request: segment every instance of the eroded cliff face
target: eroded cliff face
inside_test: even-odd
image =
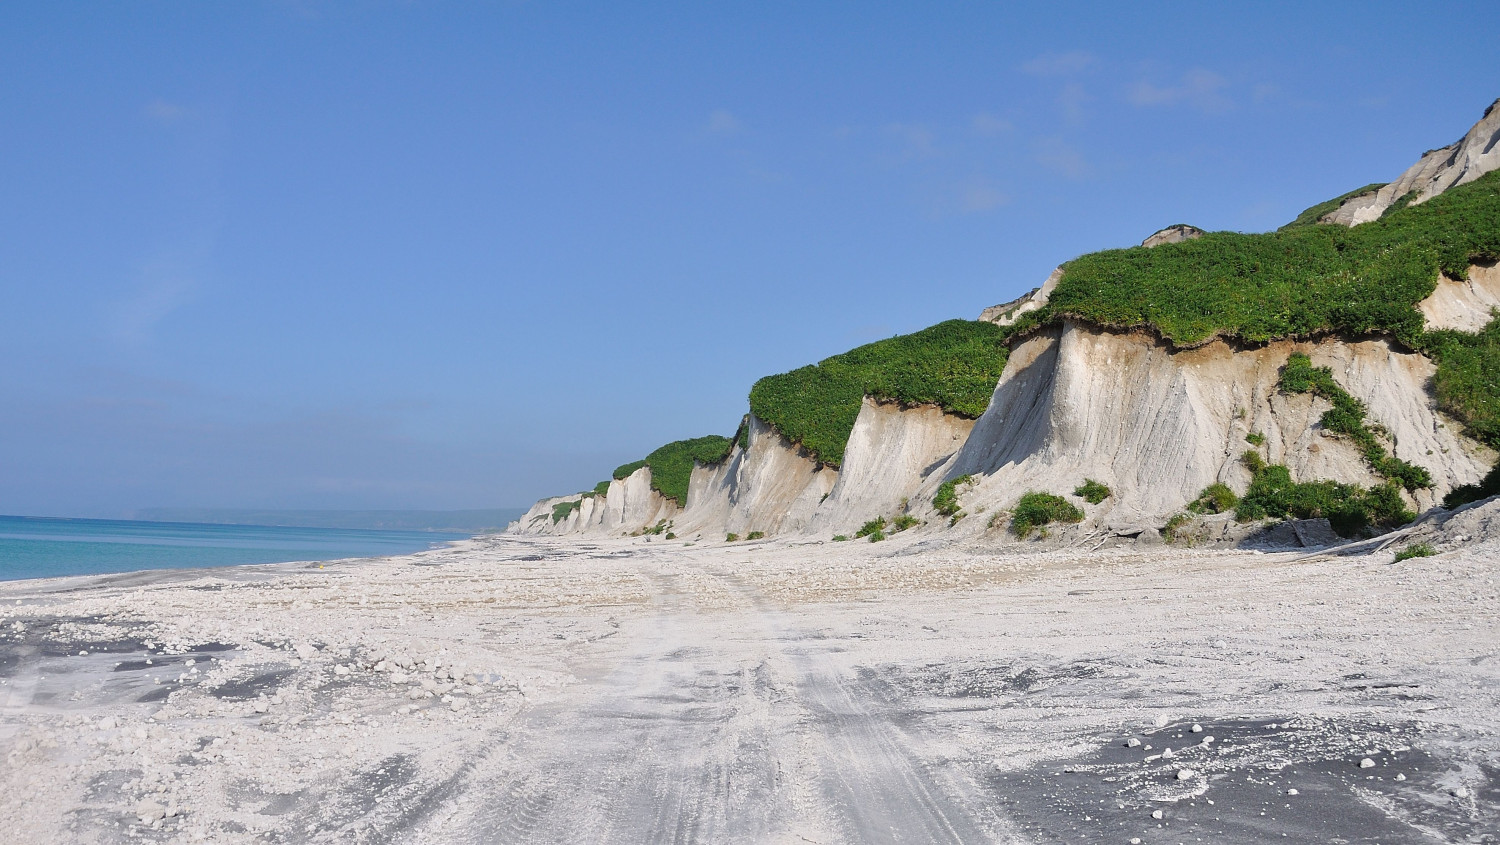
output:
[[[1280,369],[1294,351],[1309,354],[1315,366],[1329,366],[1340,386],[1368,405],[1368,421],[1387,430],[1392,454],[1431,470],[1435,485],[1414,495],[1418,510],[1435,505],[1452,486],[1476,482],[1494,461],[1494,453],[1460,435],[1460,426],[1434,410],[1427,388],[1435,367],[1423,356],[1399,351],[1385,340],[1285,342],[1239,351],[1222,342],[1177,352],[1147,334],[1111,334],[1070,322],[1024,340],[1015,348],[989,408],[942,476],[974,475],[977,483],[961,497],[967,510],[1007,510],[1027,490],[1067,495],[1088,477],[1109,485],[1114,494],[1098,506],[1086,506],[1087,524],[1158,526],[1217,481],[1243,494],[1251,479],[1239,457],[1253,446],[1245,438],[1255,432],[1266,438],[1260,452],[1268,462],[1287,465],[1295,481],[1326,479],[1365,485],[1380,482],[1352,442],[1326,434],[1318,423],[1329,402],[1308,394],[1283,394],[1278,388]],[[929,480],[918,496],[929,502],[937,483]]]
[[[579,494],[544,499],[536,503],[510,530],[518,533],[535,534],[574,534],[604,536],[628,534],[653,525],[660,521],[673,519],[681,510],[675,502],[651,488],[651,470],[643,466],[626,478],[611,481],[606,495]],[[565,503],[577,503],[562,519],[554,520],[554,508]]]
[[[1415,193],[1410,204],[1420,204],[1452,187],[1472,181],[1500,166],[1500,104],[1498,100],[1486,110],[1482,119],[1454,144],[1428,152],[1394,181],[1374,192],[1351,198],[1334,211],[1321,218],[1320,222],[1352,226],[1378,219],[1391,205],[1409,193]]]
[[[813,514],[835,486],[839,471],[821,465],[771,427],[753,416],[749,418],[748,445],[744,448],[734,447],[726,461],[716,465],[695,467],[690,483],[687,509],[675,522],[674,532],[680,535],[719,539],[731,532],[744,536],[756,531],[767,534],[802,533],[809,529]]]

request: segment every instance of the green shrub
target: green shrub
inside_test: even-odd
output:
[[[554,505],[552,512],[552,523],[555,524],[559,522],[581,506],[581,500],[569,500]]]
[[[1253,476],[1264,470],[1267,466],[1265,461],[1257,451],[1253,450],[1248,450],[1241,454],[1241,463],[1251,472]]]
[[[667,520],[659,520],[659,522],[653,526],[643,529],[641,533],[648,535],[662,535],[667,529]]]
[[[1415,558],[1433,556],[1437,554],[1437,550],[1428,543],[1418,543],[1408,546],[1395,553],[1395,561],[1398,562]]]
[[[966,474],[943,482],[937,490],[933,500],[934,508],[939,514],[952,517],[960,510],[957,487],[974,483],[973,475]]]
[[[1238,496],[1226,485],[1219,482],[1215,482],[1204,489],[1194,501],[1188,505],[1188,510],[1198,514],[1214,514],[1225,513],[1234,508],[1238,500]]]
[[[665,540],[672,540],[677,539],[677,534],[669,532],[665,536]]]
[[[598,483],[591,492],[596,496],[603,496],[607,494],[611,482],[606,480]]]
[[[1349,537],[1368,527],[1393,528],[1411,521],[1416,516],[1407,509],[1397,486],[1391,482],[1366,488],[1327,480],[1297,483],[1291,480],[1288,468],[1283,465],[1269,465],[1257,472],[1248,491],[1238,502],[1235,516],[1240,522],[1269,518],[1328,519],[1334,530],[1342,536]]]
[[[1030,534],[1033,529],[1055,522],[1074,523],[1080,522],[1084,515],[1082,511],[1061,497],[1053,494],[1036,492],[1027,492],[1020,499],[1012,512],[1011,530],[1016,536],[1024,538]]]
[[[912,405],[932,404],[959,415],[976,419],[986,409],[1008,355],[1007,339],[1015,329],[978,321],[950,320],[909,335],[881,340],[787,373],[762,378],[750,389],[750,411],[826,465],[841,465],[849,436],[865,395]]]
[[[1251,432],[1246,435],[1245,440],[1249,443],[1258,447],[1265,445],[1265,435],[1259,432]]]
[[[1452,509],[1493,496],[1500,495],[1500,462],[1477,484],[1457,486],[1445,496],[1442,505],[1445,509]]]
[[[865,537],[874,533],[882,532],[887,525],[887,520],[883,517],[877,517],[863,524],[856,532],[855,537],[860,538]]]
[[[1476,334],[1453,331],[1430,332],[1423,337],[1423,349],[1438,365],[1433,384],[1439,406],[1465,423],[1467,434],[1500,450],[1500,319],[1492,319],[1484,329]]]
[[[726,542],[736,542],[740,540],[740,536],[736,533],[728,533],[726,536]]]
[[[1451,189],[1422,204],[1398,209],[1378,220],[1352,228],[1335,225],[1307,225],[1264,234],[1216,232],[1163,249],[1134,248],[1093,253],[1067,263],[1041,320],[1069,315],[1103,326],[1152,328],[1174,345],[1192,345],[1220,335],[1259,343],[1280,338],[1305,338],[1328,332],[1352,333],[1387,332],[1408,343],[1417,340],[1424,320],[1414,306],[1433,291],[1439,270],[1464,279],[1473,260],[1500,258],[1500,170]]]
[[[1425,469],[1392,456],[1378,440],[1375,433],[1365,423],[1366,407],[1336,383],[1329,367],[1313,367],[1308,355],[1293,352],[1282,371],[1279,385],[1283,391],[1291,393],[1312,393],[1330,401],[1333,407],[1322,415],[1320,423],[1325,429],[1352,439],[1370,466],[1378,475],[1401,484],[1409,491],[1432,486],[1430,473]]]
[[[839,534],[841,535],[835,535],[831,538],[833,542],[843,542],[849,539],[846,535]]]
[[[957,522],[967,516],[967,511],[961,510],[949,517],[948,526],[950,528],[956,525]]]
[[[755,540],[762,539],[766,536],[762,531],[752,531],[747,535],[746,540]]]
[[[1073,491],[1073,495],[1080,497],[1090,504],[1098,504],[1113,494],[1110,488],[1102,483],[1089,479],[1085,479],[1084,483]]]
[[[887,535],[881,530],[877,530],[866,535],[869,542],[878,542],[887,539]]]
[[[1162,536],[1167,543],[1174,544],[1183,541],[1191,542],[1191,536],[1181,532],[1183,528],[1192,518],[1186,513],[1178,513],[1170,518],[1162,530]]]
[[[893,532],[900,532],[920,524],[920,520],[909,514],[900,514],[893,518],[892,523]]]

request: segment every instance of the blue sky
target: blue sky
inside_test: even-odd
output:
[[[1396,175],[1425,150],[1455,141],[1500,93],[1500,3],[1237,4],[321,3],[7,3],[0,7],[0,361],[0,513],[112,517],[140,507],[468,508],[522,505],[545,494],[581,489],[667,440],[734,431],[752,381],[879,338],[978,312],[1038,284],[1055,265],[1085,251],[1131,244],[1170,222],[1255,232],[1276,227],[1313,202]]]

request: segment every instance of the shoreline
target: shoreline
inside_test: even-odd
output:
[[[1423,828],[1460,840],[1500,824],[1500,608],[1494,584],[1500,543],[1489,541],[1392,566],[1390,552],[1334,559],[1233,550],[1053,550],[1029,555],[895,538],[884,543],[687,545],[630,539],[578,540],[489,535],[413,555],[337,562],[158,571],[160,578],[93,576],[0,582],[0,755],[9,761],[0,802],[0,819],[24,842],[216,841],[359,842],[599,841],[864,842],[896,834],[919,841],[1231,841],[1408,840]]]

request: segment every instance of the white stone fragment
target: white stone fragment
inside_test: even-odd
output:
[[[1177,772],[1176,777],[1178,781],[1185,781],[1191,779],[1197,774],[1194,770],[1188,769],[1182,769]]]
[[[317,649],[309,643],[299,643],[294,649],[298,657],[303,660],[309,660],[317,655]]]
[[[1359,765],[1361,769],[1374,767],[1377,764],[1370,758],[1367,757],[1360,760]]]
[[[1137,747],[1141,745],[1141,741],[1138,739],[1133,737],[1128,739],[1125,743],[1125,747],[1133,748]]]
[[[166,808],[152,800],[147,799],[140,802],[135,809],[135,813],[141,824],[153,824],[166,816]]]
[[[1194,723],[1191,727],[1191,733],[1200,733],[1204,731],[1201,724]]]
[[[1401,773],[1395,774],[1394,780],[1399,781],[1404,781],[1407,779],[1405,775]]]
[[[1151,818],[1159,820],[1164,818],[1164,811],[1158,809],[1151,812]]]
[[[1290,788],[1285,792],[1289,796],[1295,796],[1299,794],[1299,791],[1295,788]]]

